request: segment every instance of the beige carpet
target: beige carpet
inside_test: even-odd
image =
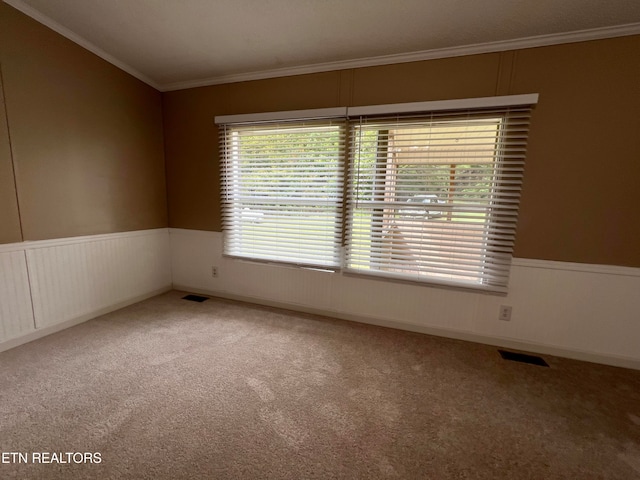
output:
[[[0,354],[0,452],[100,452],[100,464],[42,464],[0,463],[0,478],[136,478],[165,479],[188,478],[249,479],[355,478],[444,479],[640,479],[640,372],[545,356],[550,368],[505,361],[492,347],[212,299],[200,304],[181,300],[182,292],[171,292],[48,337]]]

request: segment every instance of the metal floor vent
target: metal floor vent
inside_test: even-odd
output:
[[[181,298],[183,299],[196,302],[203,302],[209,299],[208,297],[190,294]]]
[[[549,367],[549,366],[544,359],[538,356],[519,353],[502,350],[499,349],[498,351],[503,359],[508,360],[531,364],[545,367]]]

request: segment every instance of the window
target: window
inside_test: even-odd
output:
[[[507,284],[516,223],[529,114],[529,108],[511,108],[452,112],[431,113],[425,116],[396,116],[392,118],[364,117],[351,126],[352,147],[350,160],[352,176],[349,199],[347,270],[404,279],[422,280],[499,289]]]
[[[288,115],[302,117],[306,112],[282,112],[274,114],[280,121],[245,123],[245,115],[216,118],[222,124],[223,194],[225,254],[236,257],[292,263],[305,266],[340,269],[350,273],[506,292],[514,241],[531,106],[537,101],[537,95],[349,108],[345,118],[281,121]],[[347,208],[343,215],[343,190],[347,195]]]
[[[330,120],[322,119],[272,123],[228,124],[222,129],[223,163],[223,226],[225,234],[225,253],[230,256],[268,261],[278,261],[313,267],[338,268],[340,264],[345,124],[344,119]]]

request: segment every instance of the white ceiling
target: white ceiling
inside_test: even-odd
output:
[[[374,65],[592,39],[640,33],[640,0],[4,0],[13,6],[150,84],[161,90],[360,66]]]

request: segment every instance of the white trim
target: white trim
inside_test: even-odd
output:
[[[618,266],[614,265],[592,264],[576,263],[560,261],[555,261],[519,258],[513,258],[512,262],[512,266],[569,271],[589,273],[636,277],[640,277],[640,268],[634,267]]]
[[[9,267],[10,280],[16,282],[23,278],[29,292],[18,299],[19,307],[16,311],[29,312],[29,316],[17,322],[25,327],[27,320],[35,328],[9,329],[0,340],[0,351],[13,347],[169,290],[172,284],[170,251],[171,247],[168,228],[153,229],[23,242],[0,246],[0,253],[24,258],[24,264]],[[0,321],[3,325],[16,326],[16,319],[10,302],[9,309],[2,309]],[[16,288],[5,288],[0,294],[13,296]],[[25,335],[12,336],[20,330]],[[8,312],[9,317],[3,317]]]
[[[114,57],[92,43],[38,11],[21,0],[2,0],[6,3],[39,22],[156,89],[162,92],[187,89],[191,88],[297,75],[365,67],[378,66],[496,52],[611,38],[640,34],[640,23],[636,23],[521,38],[404,53],[368,57],[357,59],[313,64],[242,73],[215,76],[199,79],[162,84],[158,83],[124,62]]]
[[[101,58],[157,90],[163,91],[160,85],[139,71],[122,61],[116,58],[90,42],[24,2],[23,0],[2,0],[6,3],[35,20]]]
[[[0,253],[6,252],[28,250],[57,246],[108,240],[112,240],[118,238],[127,238],[150,235],[160,234],[168,232],[168,228],[157,228],[159,229],[138,230],[134,231],[120,232],[105,234],[101,234],[61,238],[20,242],[7,244],[0,244]]]
[[[217,238],[217,236],[222,235],[222,232],[205,230],[191,229],[170,227],[168,228],[170,235],[175,234],[195,236],[209,236],[212,238]]]
[[[243,123],[269,121],[345,117],[355,117],[365,115],[394,114],[417,112],[421,112],[478,108],[503,107],[525,105],[532,105],[538,103],[539,93],[514,95],[446,100],[377,105],[352,107],[341,107],[301,110],[215,116],[215,124]]]
[[[18,242],[16,243],[0,244],[0,253],[10,252],[17,251],[24,251],[25,249],[24,242]]]
[[[548,269],[567,271],[574,271],[590,273],[616,275],[636,277],[640,277],[640,267],[634,267],[611,265],[597,264],[579,263],[560,261],[555,261],[516,257],[512,257],[512,266],[531,268]],[[208,236],[212,241],[222,235],[222,232],[203,230],[168,227],[169,235],[184,235],[196,237]],[[474,293],[481,293],[481,291],[474,291]],[[433,285],[425,284],[428,287]],[[4,246],[0,244],[0,249]]]
[[[532,105],[537,103],[539,94],[528,94],[501,96],[432,101],[404,103],[377,105],[369,106],[349,107],[347,113],[349,117],[368,115],[374,115],[395,114],[417,112],[425,112],[447,110],[454,110],[478,108],[503,107],[523,105]]]
[[[38,329],[21,336],[0,342],[0,352],[5,351],[41,338],[106,314],[172,290],[171,285],[157,290],[137,296],[131,298],[117,303],[63,322],[58,324]]]
[[[378,282],[371,279],[338,274],[327,275],[307,269],[236,261],[222,256],[223,240],[221,232],[170,229],[174,287],[286,308],[398,328],[568,357],[577,359],[640,369],[640,356],[633,339],[638,338],[640,326],[636,320],[640,299],[635,293],[640,285],[640,268],[582,264],[517,258],[513,260],[509,292],[506,296],[487,295],[480,292],[464,291],[390,282]],[[510,322],[499,322],[498,313],[501,305],[513,306],[513,316]],[[219,275],[212,279],[211,266],[218,266]]]
[[[632,23],[624,25],[605,27],[545,35],[459,46],[405,53],[378,56],[308,65],[217,76],[194,80],[183,81],[160,85],[160,90],[164,92],[215,85],[307,74],[366,67],[379,66],[488,53],[556,45],[640,34],[640,23]]]
[[[333,108],[326,108],[302,110],[286,111],[270,112],[246,114],[224,115],[215,117],[215,124],[241,123],[277,121],[280,120],[291,120],[314,119],[338,117],[347,117],[347,107],[335,107]]]
[[[205,290],[189,286],[173,284],[173,289],[178,290],[248,303],[289,310],[328,317],[408,331],[478,343],[488,345],[562,357],[584,361],[640,370],[640,361],[630,357],[610,355],[603,355],[551,345],[514,340],[497,336],[484,335],[451,329],[426,326],[374,317],[357,315],[336,311],[320,309],[297,304],[269,300],[257,297],[233,294],[228,292]]]

